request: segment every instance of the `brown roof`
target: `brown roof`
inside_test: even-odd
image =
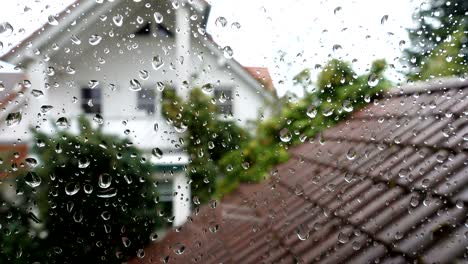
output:
[[[247,72],[248,72],[263,85],[265,89],[269,91],[274,93],[275,91],[274,84],[269,72],[268,68],[264,67],[244,67]]]
[[[214,209],[205,206],[197,215],[193,216],[194,222],[183,226],[180,232],[170,234],[165,241],[147,249],[147,257],[139,261],[147,263],[169,255],[173,263],[188,263],[197,258],[199,263],[267,263],[304,261],[337,263],[346,260],[352,263],[361,263],[377,260],[384,262],[405,263],[419,260],[444,263],[462,256],[468,243],[465,235],[468,210],[464,203],[468,200],[467,142],[468,122],[465,112],[468,92],[468,85],[461,88],[405,94],[392,93],[374,104],[353,115],[350,119],[323,133],[322,138],[295,148],[291,152],[293,158],[285,164],[278,166],[278,173],[266,183],[249,186],[243,186]],[[185,252],[178,256],[173,249],[181,243],[185,245]],[[217,233],[210,232],[210,226],[219,225]],[[228,213],[238,209],[238,214]],[[308,238],[303,241],[297,235]]]
[[[146,257],[133,260],[133,263],[159,263],[161,259],[169,258],[169,263],[333,263],[365,263],[377,261],[381,263],[447,263],[466,258],[468,207],[468,124],[467,109],[468,81],[459,81],[449,87],[443,83],[424,86],[406,93],[396,90],[353,115],[349,119],[326,131],[317,139],[299,146],[291,150],[292,157],[288,162],[277,167],[277,173],[264,183],[242,186],[214,208],[207,205],[193,215],[193,221],[172,232],[161,242],[146,248]],[[178,251],[183,244],[184,252]]]

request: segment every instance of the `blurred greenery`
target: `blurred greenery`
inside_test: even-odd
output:
[[[416,80],[425,80],[436,77],[460,75],[466,73],[468,61],[467,34],[468,36],[468,1],[464,0],[443,1],[437,0],[430,0],[423,4],[414,15],[416,26],[408,30],[411,46],[404,51],[405,59],[410,67],[408,74],[409,79]]]
[[[351,112],[365,105],[392,85],[383,75],[386,65],[384,59],[373,62],[368,74],[358,76],[354,71],[349,63],[333,59],[323,68],[317,79],[316,86],[311,88],[312,83],[309,69],[301,71],[295,78],[295,83],[302,86],[305,93],[302,98],[290,100],[289,94],[282,98],[283,106],[280,114],[258,124],[256,132],[252,140],[243,144],[242,148],[227,153],[220,161],[221,168],[231,168],[223,171],[224,176],[218,183],[217,194],[218,198],[233,190],[242,182],[258,182],[268,177],[274,165],[287,161],[289,157],[287,150],[290,146],[294,146],[305,142],[309,139],[313,139],[318,133],[330,127],[347,116]]]
[[[19,176],[14,176],[3,181],[4,188],[17,193],[9,196],[4,189],[1,210],[0,263],[110,263],[123,262],[136,255],[141,255],[146,244],[150,242],[150,236],[156,229],[167,225],[167,218],[163,217],[163,208],[157,201],[157,189],[151,175],[151,165],[146,161],[141,152],[128,141],[104,134],[98,129],[93,129],[89,121],[82,116],[79,121],[80,133],[76,135],[60,130],[50,136],[33,130],[35,141],[33,150],[39,165],[35,168],[35,159],[29,158]]]
[[[223,172],[220,166],[220,159],[231,151],[239,148],[242,142],[248,141],[250,137],[247,132],[242,129],[233,121],[222,120],[215,100],[207,95],[199,88],[193,88],[185,102],[177,95],[173,89],[165,89],[163,92],[163,112],[169,122],[175,127],[176,131],[185,132],[182,137],[184,142],[184,145],[190,160],[188,167],[188,176],[191,181],[192,191],[195,200],[205,203],[211,199],[216,190],[216,186],[217,176]]]
[[[304,97],[290,101],[291,96],[287,95],[281,99],[282,107],[278,103],[275,107],[280,109],[277,115],[273,115],[270,119],[259,121],[254,132],[249,134],[232,122],[222,120],[216,107],[216,99],[212,99],[201,90],[196,88],[192,90],[186,101],[178,97],[172,89],[165,90],[163,109],[168,122],[174,125],[176,129],[186,131],[183,136],[184,144],[190,158],[188,169],[194,195],[202,202],[206,202],[214,196],[218,198],[233,190],[242,182],[258,182],[268,177],[269,172],[273,166],[288,160],[288,148],[312,138],[319,132],[341,120],[351,112],[368,103],[391,84],[383,75],[386,65],[385,60],[377,60],[371,66],[367,74],[359,76],[355,73],[350,64],[333,58],[322,70],[318,77],[315,88],[311,79],[310,70],[306,69],[300,72],[295,78],[295,83],[303,87]]]

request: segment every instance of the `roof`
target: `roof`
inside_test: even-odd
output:
[[[316,139],[290,150],[292,157],[288,162],[278,166],[270,179],[260,184],[242,186],[216,206],[210,204],[195,211],[191,221],[171,232],[160,242],[149,246],[145,251],[146,256],[141,259],[134,259],[132,263],[159,263],[160,259],[169,259],[169,263],[327,263],[370,263],[447,263],[466,258],[468,207],[468,123],[467,110],[468,80],[451,79],[396,88],[336,126],[327,130]]]
[[[271,77],[268,68],[264,67],[244,67],[247,71],[263,85],[266,90],[275,93],[275,89],[272,78]]]

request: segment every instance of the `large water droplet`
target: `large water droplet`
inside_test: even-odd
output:
[[[225,58],[230,59],[233,57],[233,51],[231,47],[229,46],[225,46],[223,49],[223,53]]]
[[[155,12],[154,15],[155,22],[158,24],[161,24],[162,23],[164,18],[162,14],[158,12]]]
[[[75,182],[69,182],[71,183],[67,183],[65,187],[65,193],[70,196],[72,196],[76,194],[80,190],[80,186],[79,183]]]
[[[153,148],[152,151],[152,155],[157,158],[159,159],[162,158],[163,154],[162,150],[156,147],[157,148]]]
[[[221,16],[219,17],[215,20],[215,25],[219,27],[225,27],[227,24],[227,19],[224,17]]]
[[[104,173],[99,176],[99,178],[98,183],[99,187],[105,189],[110,187],[112,180],[112,176],[106,173]]]
[[[57,119],[56,124],[58,128],[62,129],[66,129],[70,126],[67,118],[65,117],[61,117]]]
[[[13,27],[10,23],[6,22],[4,22],[0,24],[0,37],[3,38],[11,36],[11,35],[13,32]]]
[[[114,24],[119,27],[122,26],[123,22],[123,16],[119,14],[118,14],[114,16],[113,19]]]
[[[386,23],[388,19],[389,16],[388,15],[384,15],[381,19],[381,23],[382,25]]]
[[[56,18],[52,15],[48,16],[48,23],[51,25],[55,26],[59,24]]]
[[[378,85],[379,81],[379,78],[376,74],[372,73],[371,73],[368,78],[368,84],[370,87],[374,87]]]
[[[102,38],[101,36],[94,34],[90,36],[89,40],[89,44],[95,46],[99,44],[101,42]]]
[[[317,110],[315,106],[313,105],[311,105],[307,108],[306,115],[311,118],[315,118],[317,114]]]
[[[17,125],[21,122],[22,118],[22,114],[19,112],[8,113],[6,120],[6,125],[8,126],[12,126]]]
[[[280,130],[280,140],[283,142],[288,142],[292,139],[292,135],[288,129],[286,128],[284,128]]]
[[[153,57],[152,62],[152,66],[154,70],[157,70],[164,66],[164,62],[161,56],[159,55],[157,55]]]
[[[40,177],[34,172],[28,172],[25,177],[24,179],[26,184],[33,188],[34,188],[38,187],[41,183],[42,182]]]
[[[79,159],[78,162],[78,167],[82,169],[85,168],[87,168],[90,164],[90,162],[88,158],[84,157],[83,157]]]
[[[310,233],[309,229],[305,227],[301,224],[296,228],[296,234],[299,239],[299,240],[304,241],[308,239],[310,235]]]
[[[72,35],[71,38],[72,43],[76,45],[80,45],[81,44],[81,40],[75,35]]]
[[[207,94],[211,94],[212,93],[214,89],[214,85],[210,83],[206,83],[208,84],[205,84],[201,87],[203,92]]]
[[[131,80],[130,81],[130,85],[129,89],[132,91],[140,91],[142,88],[140,83],[137,79],[133,79]]]

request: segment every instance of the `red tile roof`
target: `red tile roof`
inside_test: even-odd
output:
[[[365,263],[377,261],[384,263],[448,263],[466,257],[468,224],[468,186],[468,127],[467,106],[468,84],[465,80],[461,85],[443,86],[435,90],[421,89],[406,94],[393,92],[360,111],[347,120],[323,133],[320,139],[301,145],[291,150],[292,157],[288,162],[277,167],[277,173],[264,183],[253,185],[244,185],[215,207],[208,205],[193,214],[193,219],[176,231],[171,232],[163,241],[148,247],[144,259],[134,259],[131,263],[160,263],[160,259],[169,259],[169,263],[332,263]],[[183,244],[184,252],[177,251]]]
[[[275,93],[275,90],[272,78],[271,77],[268,68],[264,67],[244,67],[247,72],[248,72],[263,85],[264,88],[268,91]]]

